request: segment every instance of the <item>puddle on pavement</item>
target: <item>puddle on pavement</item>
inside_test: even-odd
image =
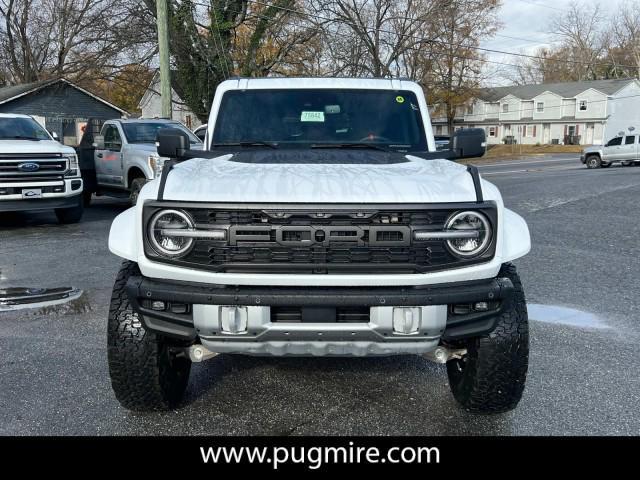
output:
[[[91,307],[87,299],[82,297],[84,291],[71,287],[45,288],[29,288],[19,287],[15,288],[0,289],[0,312],[28,309],[39,309],[37,313],[44,314],[65,314],[82,313],[90,311]]]
[[[566,307],[552,305],[534,304],[527,304],[528,314],[530,320],[538,321],[548,323],[558,324],[582,328],[600,329],[609,328],[602,319],[592,313]]]

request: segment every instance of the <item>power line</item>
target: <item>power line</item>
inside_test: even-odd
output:
[[[538,2],[534,2],[533,0],[517,0],[517,1],[531,5],[549,9],[561,12],[565,12],[565,10],[542,3]]]
[[[611,63],[592,63],[573,60],[563,60],[528,54],[512,52],[469,45],[457,45],[440,40],[425,40],[424,38],[413,35],[399,33],[394,31],[377,28],[373,29],[350,22],[344,21],[339,22],[357,28],[363,27],[365,31],[385,33],[402,37],[416,39],[422,42],[433,43],[437,43],[458,48],[466,48],[491,53],[509,55],[524,58],[578,65],[595,66],[603,66],[629,68],[637,69],[637,66],[625,65],[619,65]],[[336,22],[336,19],[316,14],[312,14],[285,7],[270,4],[257,0],[245,0],[249,3],[270,7],[298,15],[323,20],[330,22]],[[402,17],[406,20],[413,20],[408,17]]]

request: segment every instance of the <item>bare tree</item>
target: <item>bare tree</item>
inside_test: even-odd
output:
[[[144,23],[139,21],[139,4],[121,0],[0,0],[0,56],[10,83],[24,83],[48,78],[65,76],[84,80],[116,74],[113,70],[125,64],[151,59],[154,49],[144,28]]]
[[[609,53],[609,58],[617,75],[625,77],[636,77],[640,78],[640,10],[636,2],[628,0],[623,2],[616,14],[616,20],[611,22],[611,37],[612,41]],[[629,68],[632,66],[636,68]]]

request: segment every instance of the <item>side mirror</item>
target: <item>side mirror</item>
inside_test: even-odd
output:
[[[464,129],[460,129],[454,132],[451,138],[451,148],[454,158],[458,159],[474,157],[482,157],[486,152],[486,134],[484,129],[480,128],[466,128]]]
[[[56,142],[57,140],[58,142],[59,138],[56,132],[55,131],[51,131],[49,132],[52,137]]]
[[[94,141],[92,145],[94,148],[99,149],[104,149],[104,136],[100,135],[96,135],[95,137],[94,135]]]
[[[184,132],[178,129],[172,128],[163,128],[158,131],[156,139],[157,152],[160,157],[166,157],[174,159],[182,157],[191,147],[189,136]]]

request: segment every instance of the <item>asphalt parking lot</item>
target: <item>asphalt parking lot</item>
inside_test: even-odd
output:
[[[461,410],[450,395],[445,369],[416,356],[364,359],[271,359],[224,355],[194,366],[186,399],[180,409],[170,413],[132,414],[119,406],[110,388],[106,359],[106,319],[111,288],[120,261],[107,251],[106,239],[112,218],[127,207],[122,200],[98,198],[79,225],[59,226],[53,213],[0,215],[0,288],[20,286],[38,287],[77,286],[85,293],[76,303],[51,308],[0,313],[0,435],[38,434],[348,434],[503,435],[640,434],[640,354],[640,298],[636,291],[640,274],[640,212],[640,167],[615,167],[587,171],[573,155],[528,158],[481,166],[481,173],[501,189],[507,206],[526,218],[532,234],[533,252],[517,262],[526,290],[531,320],[531,355],[529,375],[523,400],[515,411],[497,416],[475,416]]]

